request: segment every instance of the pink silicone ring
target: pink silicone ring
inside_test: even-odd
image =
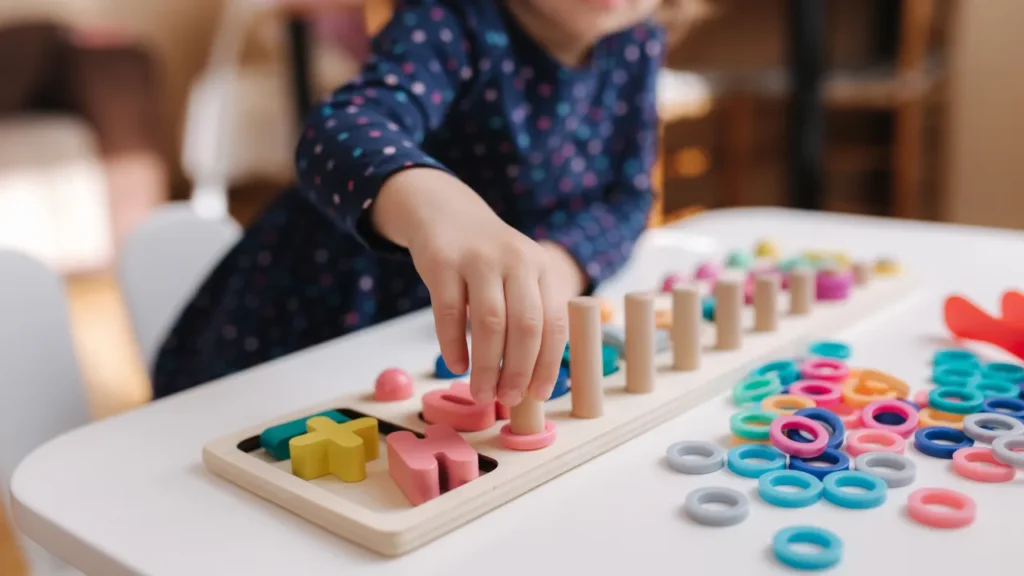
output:
[[[917,411],[903,401],[887,399],[873,402],[864,407],[862,413],[862,421],[865,428],[891,431],[905,438],[909,437],[916,429],[919,421]],[[904,422],[897,424],[886,424],[878,421],[876,417],[883,413],[895,413],[905,418]]]
[[[506,449],[521,451],[528,451],[537,450],[549,446],[555,441],[555,423],[549,420],[545,420],[545,429],[542,433],[527,435],[519,435],[511,433],[511,424],[507,424],[502,427],[499,432],[502,444]]]
[[[832,382],[824,380],[798,380],[791,385],[788,392],[791,395],[803,396],[811,399],[815,401],[816,406],[826,408],[830,408],[841,403],[842,399],[842,391],[840,386]]]
[[[829,435],[823,426],[817,422],[808,418],[800,416],[782,416],[774,419],[771,423],[769,429],[769,438],[772,445],[784,453],[801,458],[810,458],[821,455],[826,449]],[[797,430],[810,436],[814,439],[808,443],[794,441],[784,435],[787,430]]]
[[[959,528],[969,525],[974,521],[976,514],[976,505],[973,499],[961,493],[952,490],[937,488],[922,488],[911,493],[908,499],[908,512],[911,518],[924,525],[935,528]]]
[[[861,417],[862,411],[840,402],[840,404],[829,406],[828,409],[836,414],[842,421],[846,430],[852,430],[862,427],[862,422]]]
[[[868,452],[887,452],[903,454],[905,449],[905,442],[903,437],[891,431],[882,429],[861,429],[847,434],[845,449],[850,456],[855,457]]]
[[[913,402],[919,406],[919,408],[924,408],[928,407],[929,403],[929,394],[930,390],[924,389],[920,389],[913,395]]]
[[[981,482],[997,483],[1012,481],[1016,475],[1015,468],[1006,465],[996,460],[990,448],[973,447],[959,449],[953,454],[952,465],[955,472],[965,478]]]
[[[850,376],[850,371],[846,363],[840,360],[831,358],[814,358],[804,362],[800,368],[801,378],[809,380],[823,380],[833,382],[843,382]]]

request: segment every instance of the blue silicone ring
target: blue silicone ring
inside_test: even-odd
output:
[[[952,459],[955,452],[960,449],[974,446],[974,441],[963,432],[952,428],[937,426],[918,429],[914,435],[914,446],[922,454],[936,458],[947,459]],[[939,444],[939,440],[952,444]]]
[[[812,355],[820,357],[840,359],[845,360],[849,358],[851,354],[851,348],[847,345],[839,342],[829,341],[818,341],[809,345],[808,352]]]
[[[772,546],[773,553],[780,562],[792,568],[799,570],[823,570],[834,566],[840,562],[843,552],[843,543],[835,534],[830,531],[811,526],[794,526],[780,531],[774,536]],[[792,544],[809,544],[817,546],[822,550],[812,553],[807,553],[793,549]]]
[[[1020,386],[1014,383],[1004,380],[992,378],[984,378],[973,387],[984,394],[986,399],[991,398],[1017,398],[1021,392]]]
[[[776,470],[762,475],[758,480],[758,493],[765,502],[779,507],[790,508],[800,508],[812,505],[821,499],[823,486],[819,479],[807,473],[793,470]],[[797,491],[785,491],[780,489],[781,486],[796,487]]]
[[[932,380],[938,386],[945,387],[968,388],[981,379],[981,369],[976,365],[972,365],[953,363],[939,366],[934,370]]]
[[[959,349],[947,349],[937,351],[933,358],[933,363],[936,368],[943,365],[952,364],[972,364],[980,367],[980,362],[976,354],[967,350]]]
[[[765,364],[754,370],[753,375],[760,377],[776,374],[780,382],[784,386],[788,386],[800,378],[799,366],[796,362],[788,360],[782,360]]]
[[[763,444],[746,444],[734,447],[727,452],[727,467],[734,473],[741,476],[751,478],[758,478],[762,475],[772,471],[786,469],[786,454],[771,446]],[[768,462],[750,462],[751,459],[765,460]]]
[[[997,413],[1007,415],[1018,419],[1024,421],[1024,399],[1012,398],[989,398],[982,403],[982,412]]]
[[[832,503],[846,508],[857,509],[864,509],[877,507],[885,502],[887,493],[887,485],[884,480],[877,476],[863,472],[846,470],[834,473],[827,476],[823,481],[823,489],[824,498]],[[843,489],[846,487],[853,487],[862,488],[866,492],[853,492]]]
[[[985,397],[982,392],[974,388],[945,388],[939,387],[932,389],[929,393],[929,406],[939,411],[954,414],[970,414],[981,410]]]
[[[838,450],[843,444],[846,432],[845,427],[842,421],[834,412],[818,407],[798,409],[794,414],[796,416],[802,416],[815,421],[823,425],[830,433],[827,446]],[[803,443],[808,443],[813,440],[798,430],[791,429],[786,431],[787,437],[795,441]]]
[[[808,458],[804,458],[790,457],[788,468],[791,470],[803,472],[811,475],[820,480],[824,480],[827,476],[850,469],[851,462],[849,456],[837,449],[829,447],[820,455]],[[823,463],[826,465],[817,465],[814,463]]]
[[[1016,364],[997,362],[985,364],[981,369],[982,375],[988,378],[995,378],[1000,379],[1014,383],[1018,385],[1024,383],[1024,367]]]

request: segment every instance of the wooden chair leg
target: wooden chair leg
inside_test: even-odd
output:
[[[890,215],[900,218],[913,218],[917,216],[920,198],[920,179],[923,131],[924,102],[919,98],[898,105],[894,113],[893,158]]]
[[[722,115],[723,152],[722,171],[723,184],[720,204],[726,206],[738,206],[747,201],[747,180],[751,167],[751,159],[754,140],[754,98],[742,95],[723,102]]]

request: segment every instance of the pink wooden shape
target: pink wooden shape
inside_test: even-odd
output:
[[[413,382],[409,374],[402,370],[396,368],[392,368],[383,371],[378,377],[375,383],[374,400],[381,402],[399,401],[410,398],[413,394]]]
[[[422,439],[407,431],[400,431],[388,435],[386,441],[387,445],[389,474],[412,504],[420,505],[479,477],[478,453],[453,428],[443,425],[429,425],[424,432],[426,437]]]
[[[499,406],[498,402],[479,404],[472,397],[469,384],[462,381],[454,381],[447,390],[434,390],[423,395],[423,419],[432,424],[445,424],[460,432],[471,432],[484,430],[494,425],[498,419],[508,419],[508,407]]]

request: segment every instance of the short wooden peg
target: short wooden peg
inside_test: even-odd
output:
[[[743,288],[740,281],[732,278],[720,278],[716,283],[714,291],[715,297],[716,347],[722,350],[732,350],[739,349],[741,345],[743,294]]]
[[[814,272],[808,268],[802,267],[792,269],[790,273],[789,283],[790,299],[790,313],[794,315],[804,315],[810,313],[815,290],[814,285]]]
[[[525,396],[521,402],[509,410],[510,416],[510,430],[513,434],[520,435],[532,435],[544,432],[545,426],[545,421],[544,406],[543,402],[538,401],[529,396]]]
[[[776,331],[777,327],[779,279],[775,274],[767,274],[756,277],[755,282],[753,302],[755,313],[755,331],[766,332]]]
[[[651,294],[641,293],[632,293],[625,296],[625,333],[626,391],[635,394],[652,392],[654,388],[655,376],[654,364],[655,344],[655,321],[654,298]]]
[[[693,286],[678,287],[673,291],[672,302],[673,319],[671,337],[673,353],[673,366],[675,370],[686,371],[699,369],[700,365],[701,324],[703,319],[701,298],[697,287]]]
[[[872,267],[869,262],[858,261],[853,264],[853,271],[855,283],[857,285],[865,285],[870,282],[872,273]]]
[[[571,397],[571,415],[577,418],[597,418],[603,415],[603,374],[600,311],[600,301],[593,297],[585,296],[572,299],[569,303],[569,330]]]

